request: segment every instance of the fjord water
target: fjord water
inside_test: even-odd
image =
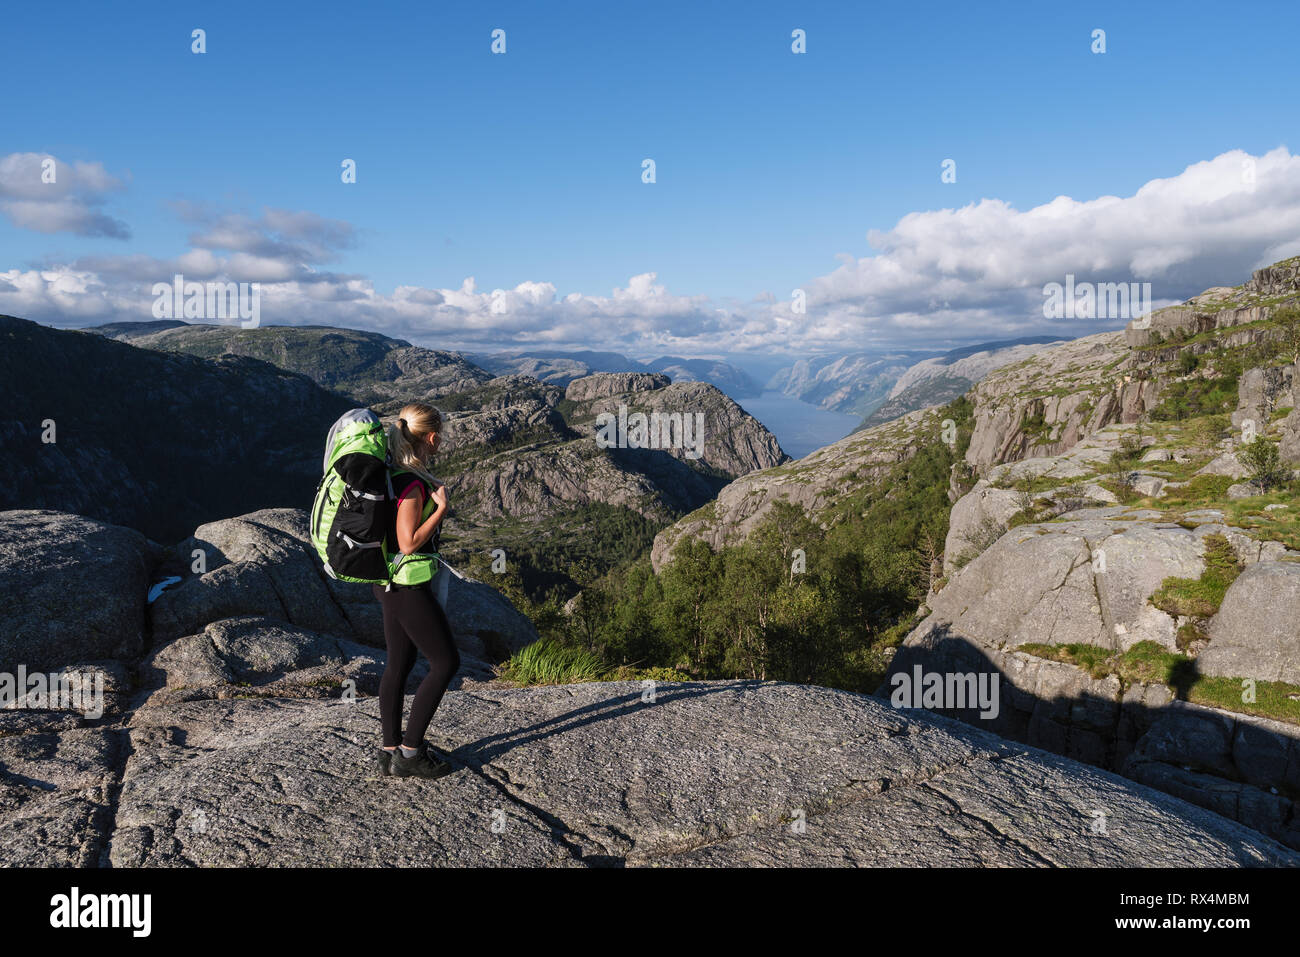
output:
[[[799,458],[843,438],[852,432],[861,421],[862,416],[827,411],[777,391],[764,391],[760,397],[737,400],[743,409],[759,421],[776,436],[783,450],[792,457]]]

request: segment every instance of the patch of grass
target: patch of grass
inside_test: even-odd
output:
[[[1256,681],[1254,687],[1256,701],[1249,703],[1243,701],[1243,678],[1199,676],[1198,680],[1191,686],[1187,700],[1200,704],[1233,712],[1249,714],[1300,725],[1300,687],[1280,682]]]
[[[1057,645],[1038,643],[1029,643],[1018,646],[1015,650],[1025,652],[1044,659],[1071,664],[1087,672],[1094,678],[1100,679],[1111,673],[1112,652],[1098,646],[1080,643]]]
[[[1144,500],[1144,496],[1134,490],[1132,486],[1132,481],[1124,477],[1129,474],[1127,470],[1121,470],[1110,478],[1097,480],[1097,484],[1114,494],[1121,505],[1132,505]]]
[[[1193,620],[1185,623],[1179,627],[1176,636],[1176,644],[1180,651],[1186,651],[1193,643],[1206,640],[1206,636],[1198,622]]]
[[[498,674],[502,679],[521,685],[555,685],[603,680],[607,670],[597,656],[582,649],[565,646],[554,640],[543,638],[520,649],[501,668]]]
[[[1227,488],[1238,481],[1228,476],[1206,475],[1193,475],[1186,486],[1166,490],[1166,494],[1161,501],[1164,507],[1176,507],[1183,506],[1199,508],[1217,504],[1227,500]]]
[[[1217,612],[1228,588],[1241,572],[1241,566],[1233,547],[1223,535],[1213,534],[1205,537],[1204,570],[1198,579],[1167,577],[1150,600],[1154,606],[1172,615],[1208,618]]]
[[[1245,679],[1230,677],[1214,677],[1198,674],[1194,659],[1167,649],[1153,641],[1143,641],[1119,655],[1091,645],[1060,645],[1026,644],[1016,649],[1045,659],[1069,663],[1081,668],[1097,680],[1114,673],[1126,686],[1135,682],[1161,684],[1171,688],[1178,699],[1231,712],[1252,715],[1300,725],[1300,686],[1279,682],[1254,681],[1255,701],[1243,701]]]
[[[1248,531],[1255,539],[1281,542],[1289,548],[1300,550],[1300,483],[1292,483],[1286,491],[1230,501],[1221,507],[1225,514],[1225,522]],[[1263,510],[1267,504],[1286,504],[1288,508],[1269,511]]]

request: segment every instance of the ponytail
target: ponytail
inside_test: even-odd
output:
[[[429,470],[429,463],[418,453],[419,443],[418,435],[424,435],[431,432],[440,434],[442,430],[442,416],[436,408],[424,404],[415,403],[404,406],[395,422],[388,430],[389,455],[393,466],[413,473],[432,486],[437,482]]]

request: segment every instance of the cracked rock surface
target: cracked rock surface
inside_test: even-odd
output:
[[[1155,866],[1295,865],[1300,855],[1226,818],[1118,776],[926,712],[897,710],[875,698],[827,689],[778,683],[706,682],[657,686],[652,696],[637,683],[599,683],[532,689],[477,688],[448,693],[429,733],[430,742],[447,753],[457,770],[436,782],[383,777],[375,760],[379,741],[376,700],[253,698],[185,701],[141,708],[125,724],[93,729],[66,718],[0,737],[0,863],[135,866],[395,865],[581,866],[770,865]]]

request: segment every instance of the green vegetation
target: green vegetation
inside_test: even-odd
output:
[[[492,567],[492,555],[483,548],[466,549],[450,539],[442,554],[454,565],[464,566],[473,577],[493,583],[517,602],[540,603],[554,590],[558,604],[604,574],[621,567],[647,552],[662,525],[627,507],[595,502],[547,519],[504,521],[493,527],[492,544],[506,551],[507,573],[497,574]]]
[[[1265,492],[1280,488],[1290,481],[1292,469],[1282,466],[1278,445],[1259,436],[1254,441],[1244,445],[1238,454],[1239,459],[1248,470],[1255,483]]]
[[[532,685],[565,684],[600,680],[606,671],[600,660],[594,655],[579,648],[566,647],[546,637],[517,651],[501,670],[500,677],[519,684]]]
[[[1255,702],[1244,701],[1243,678],[1205,676],[1199,673],[1192,658],[1169,650],[1153,641],[1142,641],[1119,655],[1091,645],[1077,644],[1063,645],[1025,644],[1014,649],[1043,658],[1072,664],[1086,671],[1096,680],[1115,674],[1126,688],[1135,683],[1156,683],[1168,686],[1178,699],[1219,709],[1300,724],[1300,687],[1280,682],[1254,681]]]
[[[972,409],[964,397],[947,405],[935,422],[950,417],[959,425],[955,447],[947,446],[936,432],[914,455],[879,480],[847,487],[834,505],[814,518],[797,505],[778,500],[744,542],[715,551],[694,537],[677,544],[672,561],[656,575],[645,557],[588,582],[570,615],[563,613],[558,589],[538,600],[508,576],[491,577],[533,621],[548,642],[547,659],[560,655],[555,649],[572,649],[594,657],[602,674],[643,674],[662,668],[692,679],[754,678],[826,685],[860,691],[875,690],[887,665],[886,649],[897,645],[915,623],[914,611],[938,579],[950,505],[947,496],[950,469],[969,443]],[[530,680],[534,671],[511,665],[511,680]]]
[[[1150,599],[1154,606],[1172,615],[1208,618],[1217,612],[1228,588],[1241,572],[1241,565],[1232,544],[1220,533],[1205,536],[1204,571],[1198,579],[1167,577]]]
[[[1098,679],[1105,677],[1112,672],[1113,653],[1106,649],[1093,645],[1076,643],[1059,645],[1040,643],[1024,643],[1013,650],[1027,653],[1043,659],[1067,663],[1086,671],[1092,677]]]
[[[1176,365],[1178,372],[1182,375],[1188,375],[1197,369],[1199,365],[1199,357],[1194,351],[1188,350],[1184,350],[1179,353],[1179,358]]]
[[[1204,415],[1220,414],[1229,412],[1236,407],[1238,392],[1238,377],[1234,374],[1205,378],[1193,378],[1169,383],[1162,392],[1162,400],[1150,414],[1151,418],[1157,421],[1180,421]]]

